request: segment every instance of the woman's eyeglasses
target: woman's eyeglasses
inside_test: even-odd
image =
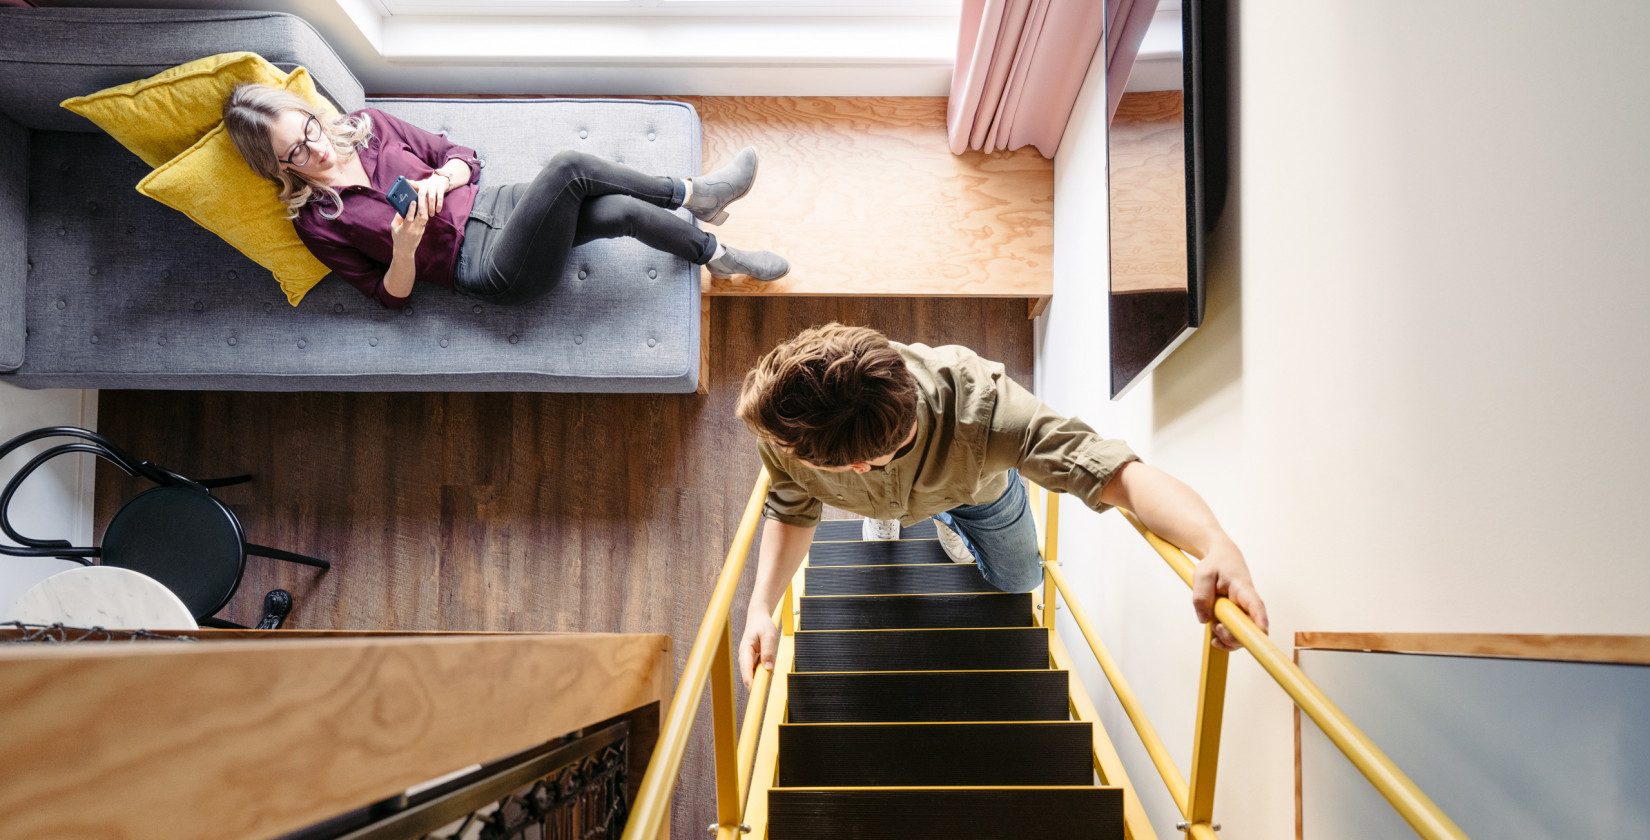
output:
[[[310,114],[304,124],[304,142],[295,144],[292,150],[282,161],[297,168],[306,165],[310,157],[311,145],[321,139],[321,126],[317,116]]]

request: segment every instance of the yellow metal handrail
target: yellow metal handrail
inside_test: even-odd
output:
[[[1073,588],[1057,564],[1057,496],[1048,492],[1042,517],[1045,582],[1044,598],[1051,619],[1057,597],[1064,597],[1073,619],[1089,645],[1183,817],[1180,828],[1199,840],[1214,840],[1217,827],[1211,821],[1228,653],[1212,647],[1212,625],[1204,629],[1204,651],[1190,784],[1185,781],[1081,606],[1072,596]],[[1327,736],[1419,835],[1426,840],[1468,840],[1465,834],[1381,752],[1261,630],[1239,606],[1223,596],[1215,600],[1214,615]],[[1190,588],[1195,565],[1187,555],[1145,527],[1130,511],[1122,510],[1124,516]]]
[[[770,729],[784,709],[764,708],[774,675],[758,668],[747,705],[743,732],[734,732],[734,673],[731,607],[758,524],[770,480],[765,470],[758,477],[703,618],[623,834],[623,840],[656,840],[664,823],[696,710],[708,678],[712,686],[718,822],[712,826],[718,840],[732,840],[742,832],[743,805],[752,788],[753,761],[771,768],[773,755],[758,757],[758,737],[765,723]],[[1224,699],[1228,654],[1211,646],[1212,626],[1206,627],[1190,781],[1183,778],[1081,604],[1072,597],[1073,587],[1058,566],[1058,501],[1049,493],[1040,516],[1045,582],[1042,624],[1051,634],[1051,654],[1058,663],[1067,656],[1055,633],[1056,604],[1062,596],[1184,819],[1179,827],[1196,840],[1217,840],[1211,818]],[[1387,758],[1270,640],[1238,605],[1223,597],[1215,600],[1214,615],[1424,840],[1467,840],[1466,835]],[[1136,839],[1155,837],[1108,738],[1096,734],[1095,763],[1105,782],[1125,786],[1125,829]],[[1130,511],[1120,511],[1189,587],[1195,565],[1182,551],[1150,531]],[[790,658],[789,636],[793,631],[793,591],[788,588],[774,618],[782,626],[781,661]],[[1079,684],[1072,684],[1072,707],[1079,720],[1098,717]]]
[[[740,833],[743,788],[749,785],[748,763],[754,755],[754,739],[749,750],[740,749],[734,736],[734,670],[731,631],[732,603],[751,547],[770,480],[765,469],[756,481],[692,647],[678,687],[662,725],[653,756],[645,772],[622,836],[623,840],[656,840],[669,810],[671,792],[677,779],[698,704],[708,677],[712,684],[718,804],[717,840],[730,840]],[[761,719],[759,703],[766,694],[766,671],[758,668],[759,686],[753,685],[747,713],[747,731],[752,718]]]
[[[1214,615],[1254,657],[1257,661],[1420,836],[1428,840],[1466,840],[1466,835],[1365,735],[1322,692],[1259,628],[1241,608],[1227,598],[1216,599]],[[1188,586],[1192,583],[1194,564],[1182,551],[1150,531],[1130,512],[1122,511],[1130,522]]]

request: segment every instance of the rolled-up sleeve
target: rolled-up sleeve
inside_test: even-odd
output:
[[[1103,438],[1082,420],[1057,414],[1045,403],[1007,377],[999,377],[997,398],[988,445],[987,460],[992,465],[1015,465],[1025,477],[1050,490],[1073,494],[1097,512],[1110,508],[1100,498],[1105,485],[1123,465],[1139,458],[1123,440]]]
[[[374,122],[383,124],[385,135],[396,138],[406,146],[408,150],[433,170],[439,169],[451,160],[463,160],[470,168],[470,180],[466,183],[475,183],[479,181],[482,165],[474,149],[450,142],[447,138],[413,125],[378,109],[369,109]]]
[[[763,510],[763,517],[798,527],[814,527],[822,519],[823,503],[812,495],[793,479],[785,467],[766,444],[761,444],[758,451],[769,474],[770,484]]]

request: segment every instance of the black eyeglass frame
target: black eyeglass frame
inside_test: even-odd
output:
[[[321,139],[322,133],[319,118],[311,112],[304,124],[303,132],[304,140],[296,145],[287,157],[280,161],[297,168],[307,164],[310,158],[311,144]],[[315,125],[315,136],[311,137],[310,125]],[[294,160],[301,152],[304,156],[302,161]]]

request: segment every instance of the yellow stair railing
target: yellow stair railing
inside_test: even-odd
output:
[[[1212,624],[1205,628],[1190,781],[1183,778],[1079,601],[1072,597],[1072,586],[1059,567],[1057,552],[1058,497],[1037,487],[1045,505],[1038,519],[1043,539],[1045,624],[1055,634],[1054,605],[1063,596],[1071,616],[1089,645],[1183,817],[1178,827],[1197,840],[1213,840],[1219,827],[1211,822],[1229,653],[1212,646]],[[1262,631],[1239,606],[1223,596],[1215,602],[1214,615],[1420,837],[1426,840],[1467,840],[1467,836],[1365,735],[1322,692]],[[1196,564],[1185,553],[1146,528],[1132,512],[1119,510],[1189,588]],[[1126,819],[1132,832],[1135,827],[1126,804]]]
[[[769,672],[759,668],[747,704],[745,734],[736,740],[734,731],[735,679],[731,617],[732,604],[757,527],[770,480],[765,468],[756,481],[691,649],[676,693],[662,723],[654,754],[644,774],[622,836],[623,840],[652,840],[659,837],[670,809],[670,795],[680,770],[694,718],[707,679],[711,682],[718,822],[712,826],[718,840],[731,840],[742,833],[741,805],[751,777],[750,772],[758,738],[752,722],[761,720],[770,678]],[[780,615],[789,623],[791,598],[788,590],[779,607]]]
[[[732,603],[757,527],[770,479],[764,469],[755,484],[689,656],[623,834],[623,840],[656,840],[666,822],[671,796],[706,679],[711,682],[718,821],[710,827],[718,840],[732,840],[750,831],[754,840],[766,837],[766,816],[758,806],[773,780],[778,726],[785,712],[785,682],[772,676],[789,672],[794,655],[794,580],[774,615],[782,630],[774,671],[757,668],[740,733],[735,733],[734,665],[731,620]],[[1212,626],[1205,629],[1190,780],[1181,773],[1072,590],[1058,562],[1058,499],[1034,486],[1044,504],[1037,517],[1042,543],[1045,577],[1041,624],[1049,630],[1052,667],[1071,670],[1071,657],[1057,635],[1055,615],[1062,597],[1181,814],[1179,828],[1196,840],[1217,840],[1212,814],[1229,653],[1212,646]],[[1234,603],[1224,597],[1217,599],[1213,614],[1424,840],[1467,840],[1466,835],[1388,759]],[[1123,786],[1125,834],[1133,840],[1155,840],[1155,834],[1120,759],[1080,681],[1072,681],[1070,703],[1074,720],[1094,723],[1094,766],[1103,784]],[[1195,562],[1145,527],[1131,512],[1120,511],[1189,587]]]

